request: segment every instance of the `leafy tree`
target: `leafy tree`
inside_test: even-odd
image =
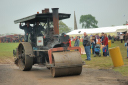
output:
[[[69,27],[65,24],[65,23],[60,20],[59,23],[59,34],[63,33],[67,33],[71,31],[73,29]],[[46,29],[47,25],[46,23],[45,26],[44,25],[44,23],[41,23],[42,27],[43,25],[45,29]],[[50,22],[50,27],[53,27],[53,22]],[[43,32],[43,34],[44,34],[44,33]]]
[[[60,20],[59,23],[59,33],[61,34],[62,33],[66,33],[70,32],[72,28],[69,28],[65,23]]]
[[[80,24],[82,24],[82,28],[98,28],[97,24],[98,22],[95,18],[95,17],[90,14],[86,15],[81,15],[80,20]]]

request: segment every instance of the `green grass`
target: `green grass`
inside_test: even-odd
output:
[[[128,76],[128,59],[126,59],[127,53],[126,47],[124,47],[124,43],[120,43],[120,41],[116,41],[116,42],[111,44],[111,48],[114,47],[119,46],[120,48],[124,63],[124,66],[113,68],[113,64],[111,58],[112,57],[105,57],[101,56],[101,57],[96,56],[98,57],[93,57],[93,55],[91,55],[91,61],[85,61],[86,58],[86,53],[85,55],[81,55],[83,62],[84,60],[86,64],[86,65],[83,66],[87,68],[91,68],[106,69],[112,69],[112,67],[114,71],[117,71],[126,76]],[[0,59],[7,58],[13,58],[13,49],[15,49],[18,45],[18,43],[0,43]],[[82,47],[82,42],[80,42],[80,47]],[[73,45],[71,46],[74,46],[74,42],[70,43]],[[102,50],[101,53],[102,55]]]
[[[111,57],[103,57],[102,53],[103,54],[101,50],[101,56],[101,57],[96,56],[98,57],[93,57],[92,53],[91,56],[91,61],[85,61],[86,58],[87,58],[86,55],[87,54],[81,55],[83,62],[84,60],[86,64],[86,65],[83,66],[87,68],[91,68],[106,69],[112,69],[112,67],[114,71],[118,71],[119,72],[125,76],[128,76],[128,59],[126,59],[127,55],[127,51],[125,46],[124,48],[124,43],[119,42],[121,41],[117,41],[113,43],[111,43],[111,48],[118,46],[120,47],[121,54],[124,62],[124,66],[114,68],[113,65],[113,61],[112,63]],[[80,44],[80,47],[82,47],[82,41]],[[74,42],[71,43],[73,47],[74,43]]]
[[[0,58],[8,58],[13,57],[13,49],[15,49],[18,45],[18,43],[0,43]]]

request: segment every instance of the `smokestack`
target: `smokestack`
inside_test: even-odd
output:
[[[42,14],[46,13],[45,12],[45,10],[42,10]]]
[[[53,14],[53,21],[54,29],[54,33],[55,35],[59,35],[59,22],[58,9],[60,8],[52,8]]]
[[[49,9],[47,8],[45,8],[45,13],[49,13]]]

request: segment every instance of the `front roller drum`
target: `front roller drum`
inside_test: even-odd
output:
[[[82,71],[82,61],[81,56],[79,52],[80,51],[67,51],[65,52],[54,52],[53,55],[53,60],[55,67],[53,67],[51,68],[51,72],[53,77],[65,76],[76,75],[80,75]]]
[[[27,54],[33,54],[31,44],[27,42],[24,42],[20,43],[18,47],[18,51],[17,64],[20,70],[24,71],[28,71],[31,70],[33,63],[33,57],[31,57]]]
[[[80,67],[76,67],[64,68],[51,68],[51,72],[53,77],[65,76],[76,75],[80,75],[82,71],[82,66],[78,66]]]
[[[26,59],[19,59],[18,62],[19,69],[23,71],[27,71],[31,70],[33,63],[33,58],[29,57],[31,56],[26,55],[25,58]]]

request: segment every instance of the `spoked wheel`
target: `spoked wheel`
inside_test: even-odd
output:
[[[19,55],[18,61],[18,65],[20,70],[24,71],[28,71],[31,70],[33,63],[33,58],[28,55],[27,56],[25,50],[26,50],[28,49],[24,49],[23,45],[20,45],[18,49],[19,52],[18,57]]]

